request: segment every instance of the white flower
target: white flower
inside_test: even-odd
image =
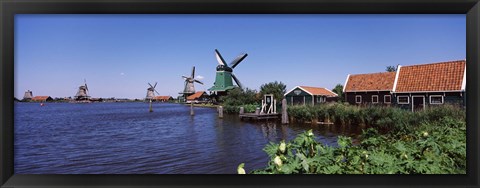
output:
[[[280,144],[279,148],[282,153],[284,153],[286,149],[286,145],[285,142],[282,141]]]
[[[407,154],[403,154],[403,156],[401,156],[405,159],[408,159],[408,155]]]
[[[312,131],[310,131],[312,130],[308,131],[308,136],[313,136],[314,135]]]
[[[283,164],[283,163],[279,156],[277,156],[274,158],[274,162],[277,166],[281,167]]]
[[[429,133],[428,135],[428,132],[423,132],[423,137],[428,137]]]
[[[246,173],[243,167],[244,167],[244,163],[243,163],[239,165],[237,169],[238,174],[246,174]]]

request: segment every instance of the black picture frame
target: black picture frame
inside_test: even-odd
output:
[[[156,0],[152,1],[144,0],[137,1],[133,0],[105,0],[101,1],[87,0],[83,1],[73,0],[5,0],[0,2],[1,22],[1,52],[0,123],[0,183],[1,187],[145,187],[248,187],[366,187],[377,186],[424,187],[428,186],[467,187],[479,187],[479,151],[480,133],[478,127],[479,87],[479,66],[480,5],[479,0],[320,0],[249,0],[245,1],[235,0]],[[13,142],[14,60],[14,14],[158,14],[320,14],[466,14],[467,46],[467,84],[466,89],[467,107],[467,175],[19,175],[13,174],[14,167]]]

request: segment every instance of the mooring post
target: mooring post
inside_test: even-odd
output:
[[[289,123],[287,111],[287,103],[286,99],[283,99],[282,102],[282,124],[287,124]]]
[[[261,111],[259,107],[257,107],[255,111],[255,114],[258,115],[259,115]]]
[[[218,113],[218,117],[221,118],[223,118],[223,106],[219,106],[217,109]]]
[[[193,116],[194,116],[193,104],[193,100],[190,104],[190,115]]]
[[[244,114],[244,107],[240,107],[239,113],[240,115]]]
[[[149,112],[153,112],[152,104],[152,100],[150,98],[149,105]]]

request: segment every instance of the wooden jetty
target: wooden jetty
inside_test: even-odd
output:
[[[276,119],[280,117],[281,114],[277,113],[266,114],[258,113],[260,114],[254,113],[244,113],[239,115],[240,119],[244,119],[261,120]]]

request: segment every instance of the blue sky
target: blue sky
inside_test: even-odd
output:
[[[213,86],[217,62],[213,51],[217,48],[228,63],[244,51],[248,56],[233,70],[244,86],[258,90],[262,84],[274,81],[281,81],[287,85],[287,90],[299,85],[333,88],[338,83],[343,84],[348,74],[383,72],[388,65],[407,65],[466,59],[466,15],[203,15],[57,15],[15,15],[15,97],[22,99],[25,90],[32,90],[34,95],[48,95],[54,97],[66,97],[75,95],[78,87],[86,78],[91,97],[144,98],[148,87],[147,83],[158,82],[157,89],[161,95],[170,95],[176,97],[183,88],[184,81],[181,76],[190,74],[192,66],[196,66],[196,75],[202,77],[203,85],[196,84],[196,90],[206,90]]]

